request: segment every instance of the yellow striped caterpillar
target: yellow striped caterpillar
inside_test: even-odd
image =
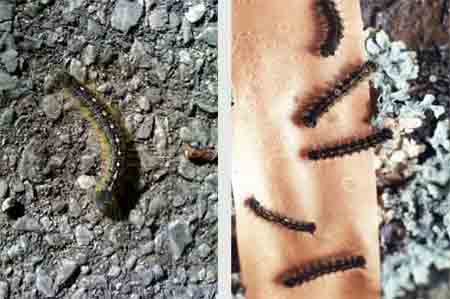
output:
[[[67,96],[76,98],[81,105],[80,109],[84,115],[96,129],[100,140],[102,164],[102,174],[95,187],[94,197],[97,208],[105,214],[108,214],[120,212],[119,204],[117,196],[119,189],[119,182],[125,170],[125,165],[126,137],[117,115],[113,110],[90,90],[65,71],[59,71],[57,74],[58,86],[62,88]]]

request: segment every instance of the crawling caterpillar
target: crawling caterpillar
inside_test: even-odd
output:
[[[366,264],[366,260],[363,256],[357,255],[359,256],[354,256],[334,257],[316,260],[302,267],[290,270],[287,272],[281,275],[281,280],[283,285],[290,288],[294,287],[299,286],[305,283],[316,279],[322,276],[333,273],[346,271],[357,268],[364,268]]]
[[[320,43],[319,52],[321,56],[326,57],[333,56],[337,49],[343,36],[344,28],[343,22],[338,10],[336,7],[336,3],[332,0],[318,0],[315,4],[316,12],[320,21],[320,27],[321,31],[325,36],[324,40]]]
[[[315,223],[311,222],[306,222],[293,219],[282,215],[276,212],[269,210],[264,207],[254,198],[250,197],[245,200],[245,205],[251,210],[258,216],[266,220],[280,225],[288,229],[293,230],[305,232],[312,234],[314,234],[316,227]]]
[[[315,161],[334,158],[352,154],[368,149],[384,142],[393,137],[393,131],[387,128],[385,128],[377,132],[364,138],[356,139],[352,140],[348,143],[344,143],[328,147],[322,147],[317,149],[311,150],[307,153],[308,158]]]
[[[372,73],[376,70],[376,64],[370,61],[368,61],[357,68],[343,79],[338,81],[321,95],[317,97],[314,101],[303,109],[300,113],[300,120],[306,127],[313,128],[316,126],[320,117],[331,109],[342,97],[346,95],[354,88],[368,77]]]
[[[118,201],[114,194],[118,191],[118,185],[121,177],[125,169],[125,137],[119,121],[110,107],[108,106],[91,91],[80,83],[73,77],[65,71],[59,71],[56,76],[59,87],[63,88],[66,95],[76,98],[80,102],[82,112],[86,117],[97,129],[102,149],[102,177],[96,182],[94,198],[97,208],[104,213],[110,213],[113,208],[117,209]]]

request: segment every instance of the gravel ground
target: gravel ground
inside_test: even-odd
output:
[[[217,290],[217,166],[215,162],[199,164],[192,163],[183,154],[183,144],[216,148],[217,141],[217,0],[178,1],[174,0],[49,0],[29,1],[0,0],[0,298],[215,298]],[[133,146],[137,151],[139,175],[135,178],[139,189],[136,203],[125,220],[115,221],[101,215],[89,198],[87,190],[96,180],[101,168],[99,141],[91,125],[79,112],[72,101],[63,99],[61,92],[51,90],[49,85],[55,70],[65,68],[76,78],[95,90],[120,111],[126,127],[134,136]]]

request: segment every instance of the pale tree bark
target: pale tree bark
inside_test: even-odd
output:
[[[248,299],[271,298],[323,298],[344,299],[380,298],[379,275],[380,271],[376,191],[373,150],[338,159],[316,162],[307,161],[300,155],[300,151],[322,144],[332,144],[349,138],[366,136],[372,132],[368,120],[370,113],[368,82],[361,84],[332,109],[314,129],[304,128],[292,122],[292,116],[308,95],[326,86],[354,66],[364,62],[363,41],[363,28],[359,0],[337,1],[344,21],[344,37],[335,56],[325,59],[311,52],[311,46],[317,44],[318,25],[313,8],[313,0],[268,1],[264,0],[233,0],[233,45],[232,78],[235,104],[233,108],[233,190],[235,199],[238,243],[242,275]],[[286,288],[275,280],[283,271],[319,258],[335,255],[363,255],[367,261],[367,268],[325,276],[296,288]],[[292,218],[314,221],[318,227],[315,235],[289,231],[258,218],[242,204],[248,196],[253,196],[265,206]]]

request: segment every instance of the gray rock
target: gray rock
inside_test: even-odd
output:
[[[111,19],[111,23],[112,27],[123,32],[128,32],[132,27],[136,26],[143,12],[143,3],[140,1],[118,0],[114,8]]]
[[[96,38],[103,36],[105,32],[103,26],[94,20],[90,18],[88,20],[87,31],[89,36]]]
[[[8,72],[10,73],[14,73],[16,71],[18,64],[18,59],[17,61],[18,56],[18,52],[17,51],[13,49],[10,49],[0,54],[0,59]]]
[[[64,11],[65,13],[69,13],[79,8],[83,5],[84,0],[66,0],[65,2],[65,6]]]
[[[154,141],[155,147],[157,151],[159,154],[163,154],[167,152],[168,142],[168,133],[169,129],[168,118],[159,116],[155,116],[155,120]]]
[[[11,189],[13,193],[23,193],[25,191],[25,187],[22,181],[18,179],[13,179],[13,181],[11,183]]]
[[[125,268],[128,270],[129,270],[133,269],[135,265],[137,260],[137,256],[133,254],[126,260],[125,264]]]
[[[26,181],[24,183],[25,193],[25,197],[28,201],[32,201],[35,197],[34,187],[33,186],[30,182]]]
[[[218,31],[216,26],[209,26],[199,35],[198,39],[205,41],[208,45],[215,47],[217,47],[218,41]]]
[[[196,167],[193,163],[186,159],[182,159],[179,164],[178,169],[178,173],[184,178],[188,180],[193,180],[196,178],[197,174]]]
[[[145,112],[146,112],[150,111],[151,107],[151,103],[149,98],[144,95],[143,95],[138,98],[137,103],[141,110]]]
[[[78,244],[84,246],[89,245],[92,241],[94,237],[93,232],[83,225],[78,225],[75,230],[75,236]]]
[[[12,20],[14,15],[15,4],[11,3],[10,3],[7,1],[1,1],[0,4],[0,23],[2,23],[6,21]]]
[[[1,209],[3,213],[9,214],[14,211],[19,207],[19,203],[12,197],[5,199],[2,203]]]
[[[217,114],[218,112],[218,103],[211,100],[210,98],[206,97],[200,97],[196,99],[195,104],[202,110],[208,113],[213,114]]]
[[[189,43],[192,39],[193,37],[192,30],[192,26],[190,22],[186,19],[183,19],[182,25],[181,28],[183,39],[184,44],[185,44]]]
[[[63,259],[60,264],[57,270],[56,278],[55,279],[55,287],[57,290],[63,286],[69,287],[68,285],[66,286],[66,284],[73,276],[77,274],[80,267],[80,266],[76,261],[68,259]]]
[[[145,222],[145,217],[140,210],[136,209],[134,209],[130,212],[129,217],[129,222],[135,225],[139,228],[142,228]]]
[[[148,18],[148,22],[151,29],[159,31],[164,29],[166,24],[168,23],[169,17],[167,11],[164,9],[154,9],[150,14]]]
[[[148,139],[150,136],[152,132],[153,128],[153,124],[154,122],[152,117],[146,117],[143,123],[141,124],[136,133],[136,137],[139,139]]]
[[[79,60],[73,58],[71,61],[69,68],[69,71],[71,75],[75,77],[78,81],[83,82],[85,82],[87,74],[87,70]]]
[[[211,251],[211,247],[206,243],[202,243],[197,249],[199,254],[202,258],[206,258],[210,255]]]
[[[164,278],[165,274],[165,273],[162,267],[158,264],[157,264],[152,267],[152,271],[154,275],[155,280],[158,281],[159,281]]]
[[[41,230],[41,226],[39,222],[35,219],[30,217],[30,216],[25,215],[17,220],[15,224],[14,223],[14,228],[19,231],[32,232],[40,232]]]
[[[46,157],[44,157],[43,153],[40,151],[41,141],[37,139],[31,139],[29,143],[26,146],[23,152],[19,163],[18,170],[21,179],[24,180],[28,179],[34,182],[41,182],[44,177],[43,171],[42,171],[44,167],[43,163]]]
[[[160,194],[159,194],[150,200],[149,207],[148,207],[150,216],[151,215],[157,215],[166,208],[168,204],[167,197],[164,196]]]
[[[144,116],[141,114],[135,114],[134,116],[134,120],[136,124],[142,123],[144,119]]]
[[[87,292],[85,288],[80,288],[74,292],[70,298],[71,299],[89,299],[88,296]]]
[[[80,159],[79,170],[84,174],[88,172],[94,167],[96,159],[96,154],[93,153],[82,155]]]
[[[77,179],[77,183],[81,189],[86,190],[87,190],[93,187],[96,183],[95,177],[92,176],[82,175]]]
[[[9,297],[9,285],[7,281],[0,281],[0,299],[8,299]]]
[[[114,265],[112,266],[111,266],[107,274],[107,276],[111,278],[115,278],[119,276],[121,272],[121,268],[119,266],[115,265]]]
[[[78,201],[78,200],[71,198],[69,202],[69,215],[75,218],[79,217],[81,214],[81,207]]]
[[[0,179],[0,199],[2,199],[6,197],[8,192],[8,184],[6,180],[4,179]]]
[[[40,3],[44,5],[48,5],[53,4],[54,0],[40,0]]]
[[[52,279],[51,278],[44,270],[40,269],[39,268],[36,272],[36,287],[40,293],[41,292],[46,298],[50,298],[54,297],[56,292],[54,288]]]
[[[186,202],[186,197],[183,196],[179,194],[175,194],[172,200],[172,205],[177,208],[182,207]]]
[[[9,258],[14,259],[15,259],[22,256],[26,253],[28,246],[29,245],[27,241],[23,239],[22,239],[20,240],[19,240],[7,250],[7,254]]]
[[[11,76],[7,73],[0,71],[0,91],[12,90],[13,89],[17,86],[18,82],[16,77],[15,76]],[[1,10],[1,6],[0,8]]]
[[[129,238],[129,233],[127,227],[123,225],[117,224],[112,227],[108,234],[108,240],[114,244],[114,246],[119,247],[124,245]]]
[[[147,172],[156,169],[160,166],[161,162],[160,158],[143,146],[139,146],[141,147],[138,147],[138,151],[140,159],[141,165],[141,169],[143,172]]]
[[[153,252],[154,248],[154,243],[151,241],[141,246],[139,250],[140,256],[146,256]]]
[[[41,104],[41,108],[44,112],[47,117],[52,120],[57,120],[60,116],[62,111],[63,105],[63,98],[62,93],[58,93],[54,94],[47,95],[42,99]]]
[[[87,45],[84,49],[82,53],[82,61],[84,65],[89,66],[95,63],[97,57],[97,53],[96,48],[94,45]]]
[[[136,38],[134,41],[129,53],[131,57],[134,61],[136,65],[138,65],[142,67],[147,67],[151,66],[148,63],[150,59],[148,56],[147,51],[143,43]]]
[[[4,127],[8,127],[12,125],[15,119],[16,113],[15,115],[15,110],[12,108],[6,108],[0,115],[0,126]]]
[[[160,92],[161,91],[157,88],[149,88],[145,90],[144,94],[150,101],[152,105],[158,104],[162,102],[162,98]]]
[[[192,241],[192,236],[187,222],[176,220],[168,225],[168,232],[169,246],[171,253],[175,260],[178,260],[182,255],[187,245],[189,245]]]
[[[172,12],[169,15],[169,26],[172,28],[178,28],[180,26],[181,22],[181,18],[176,13]]]
[[[138,276],[140,277],[142,282],[144,286],[150,286],[154,279],[154,275],[151,269],[148,269],[144,267],[140,267],[135,270],[138,272]]]
[[[185,15],[186,19],[191,23],[195,23],[201,19],[204,15],[206,11],[206,6],[202,3],[200,3],[189,8]]]

